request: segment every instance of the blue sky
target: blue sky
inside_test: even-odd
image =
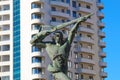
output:
[[[107,80],[120,80],[120,25],[119,27],[120,23],[120,0],[102,0],[102,1],[104,4],[104,9],[103,11],[105,15],[105,17],[103,21],[105,24],[106,25],[104,30],[106,34],[106,38],[103,40],[107,43],[106,47],[107,46],[104,50],[106,52],[107,56],[105,60],[106,63],[107,61],[107,69],[106,67],[105,71],[108,72],[108,78],[104,79]]]

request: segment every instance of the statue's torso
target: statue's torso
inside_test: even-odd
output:
[[[47,45],[46,50],[51,60],[53,60],[54,56],[57,55],[63,55],[66,59],[68,57],[69,51],[68,49],[70,48],[67,42],[62,45],[50,44]]]

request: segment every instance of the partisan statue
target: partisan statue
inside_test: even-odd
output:
[[[91,14],[87,15],[83,17],[78,18],[69,22],[64,23],[56,26],[49,30],[43,30],[38,33],[34,36],[30,42],[32,45],[33,46],[39,47],[41,48],[45,48],[52,62],[52,63],[48,65],[48,71],[51,72],[55,79],[56,80],[71,80],[67,75],[68,68],[67,64],[68,56],[69,58],[69,53],[71,46],[71,44],[75,36],[75,34],[77,30],[79,27],[79,23],[86,21],[91,15],[92,15],[94,14]],[[61,31],[61,29],[66,27],[72,24],[73,24],[74,24],[74,25],[70,31],[67,38],[65,39],[63,39],[63,35]],[[47,36],[51,34],[52,32],[54,35],[53,40],[51,41],[44,41],[44,40]]]

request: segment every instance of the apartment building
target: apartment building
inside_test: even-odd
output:
[[[107,73],[103,70],[107,65],[105,61],[104,63],[104,58],[106,57],[106,53],[104,51],[105,46],[106,48],[106,44],[103,40],[104,37],[105,39],[105,34],[103,30],[105,26],[102,20],[104,17],[102,10],[104,7],[103,3],[99,0],[28,0],[0,0],[0,80],[54,80],[54,77],[47,71],[47,67],[50,62],[51,62],[49,58],[45,49],[41,49],[31,45],[30,42],[31,38],[37,33],[39,32],[39,28],[43,26],[43,29],[50,29],[50,27],[49,26],[45,27],[45,25],[55,26],[63,23],[91,13],[95,14],[86,21],[81,23],[73,41],[72,46],[69,57],[68,64],[68,76],[73,80],[103,80],[107,77]],[[62,30],[64,34],[64,38],[65,37],[69,34],[69,30],[72,26],[68,26],[68,29]]]

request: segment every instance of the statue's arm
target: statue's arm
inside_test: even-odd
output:
[[[34,46],[38,46],[45,47],[47,42],[43,42],[43,39],[56,30],[54,29],[50,29],[52,30],[47,30],[41,31],[35,35],[33,37],[30,41],[30,43]]]
[[[70,45],[71,44],[75,36],[75,32],[76,33],[79,26],[79,23],[81,22],[79,22],[75,23],[75,24],[69,33],[68,37],[68,41]]]
[[[68,40],[70,44],[71,44],[75,36],[75,34],[79,26],[79,23],[82,22],[86,21],[89,17],[93,15],[94,14],[91,14],[87,15],[83,17],[79,18],[71,30],[68,36]]]

